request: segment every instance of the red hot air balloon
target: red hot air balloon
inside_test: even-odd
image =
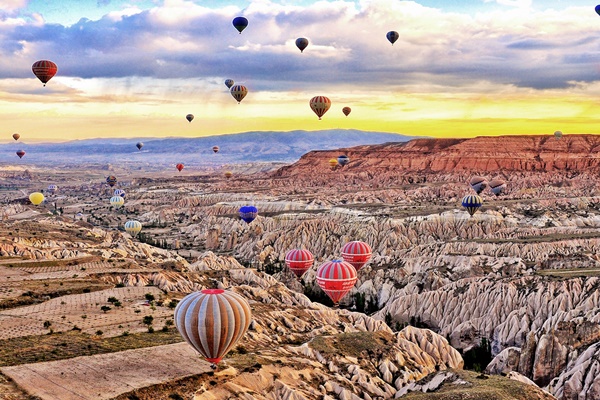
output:
[[[19,158],[21,158],[26,154],[25,151],[21,150],[19,150],[15,153],[17,154]]]
[[[248,90],[245,86],[241,85],[233,85],[230,90],[231,94],[238,102],[238,104],[244,99],[248,92]]]
[[[212,149],[214,153],[218,153],[220,149],[219,146],[213,146]]]
[[[342,110],[342,111],[346,117],[347,116],[350,114],[351,110],[351,108],[349,107],[345,107]]]
[[[321,117],[328,111],[331,106],[331,102],[330,99],[324,96],[314,96],[309,102],[310,107],[319,118],[321,121]]]
[[[289,269],[300,279],[306,271],[311,268],[314,262],[314,258],[311,252],[304,250],[295,249],[287,252],[285,258],[285,262]]]
[[[179,171],[181,171],[184,167],[185,166],[181,163],[179,163],[176,165],[176,169]]]
[[[41,60],[35,62],[32,66],[32,70],[34,74],[45,86],[48,81],[57,73],[57,66],[54,62],[47,60]]]
[[[174,311],[174,322],[180,334],[185,340],[189,344],[212,364],[211,368],[216,369],[216,364],[220,362],[227,352],[229,352],[244,335],[248,329],[252,318],[251,310],[247,301],[241,296],[233,292],[220,289],[206,289],[201,291],[189,294],[180,301]]]
[[[16,133],[15,132],[12,136],[15,141],[18,141],[19,137],[20,139],[20,134]]]
[[[352,241],[345,244],[342,249],[342,257],[345,261],[349,263],[358,271],[370,260],[372,253],[371,247],[367,243],[360,241]]]
[[[318,284],[321,288],[331,299],[335,305],[350,291],[357,281],[357,276],[355,268],[350,264],[341,260],[332,260],[323,264],[318,268],[316,276]]]

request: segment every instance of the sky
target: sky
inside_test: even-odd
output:
[[[2,141],[10,141],[12,133],[19,133],[24,141],[58,141],[103,137],[143,138],[176,136],[191,137],[254,131],[278,131],[336,129],[356,129],[438,137],[470,137],[486,135],[574,133],[600,133],[600,16],[593,10],[597,3],[579,0],[395,0],[325,1],[257,0],[253,1],[163,0],[0,0],[0,110]],[[30,70],[35,60],[51,60],[58,65],[58,72],[45,88]],[[320,121],[308,105],[313,96],[327,96],[333,104]],[[229,78],[248,88],[248,95],[239,105],[223,83]],[[249,25],[240,35],[230,22],[237,16],[248,17]],[[302,54],[296,47],[295,39],[305,36],[310,42]],[[393,46],[386,38],[387,31],[400,33]],[[347,118],[341,110],[346,106],[353,109]],[[191,124],[184,117],[190,113],[196,117]]]

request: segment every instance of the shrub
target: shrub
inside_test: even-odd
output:
[[[97,330],[96,333],[96,335],[101,336],[103,333],[103,331],[101,330]]]
[[[150,293],[146,293],[145,295],[145,299],[149,301],[153,301],[155,300],[155,296]]]
[[[106,312],[111,310],[111,307],[104,305],[101,308],[101,309],[105,314]]]

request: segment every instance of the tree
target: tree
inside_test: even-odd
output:
[[[104,305],[101,308],[101,309],[105,314],[106,312],[111,310],[111,307]]]

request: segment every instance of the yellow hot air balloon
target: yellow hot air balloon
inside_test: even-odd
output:
[[[110,198],[110,203],[115,209],[119,209],[120,207],[124,205],[124,201],[123,197],[119,196],[114,196]]]
[[[328,161],[328,162],[331,168],[334,168],[338,166],[338,162],[336,158],[333,158]]]
[[[127,233],[128,233],[135,237],[142,229],[142,224],[138,221],[134,220],[130,220],[125,223],[124,227]]]
[[[43,194],[39,192],[34,192],[29,195],[29,198],[32,204],[37,205],[41,204],[44,200],[45,198]]]

